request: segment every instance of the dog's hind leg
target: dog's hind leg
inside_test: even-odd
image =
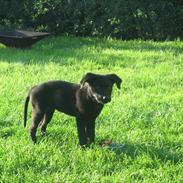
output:
[[[42,135],[45,135],[46,133],[46,129],[48,124],[51,120],[54,112],[54,110],[47,110],[45,114],[44,115],[43,121],[42,121],[41,125],[41,129]]]
[[[37,128],[42,119],[43,119],[44,113],[39,110],[37,110],[33,108],[32,119],[32,125],[30,129],[30,135],[33,142],[36,143],[37,139],[36,136]]]

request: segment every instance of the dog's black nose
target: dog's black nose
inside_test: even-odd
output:
[[[111,98],[107,96],[103,96],[102,99],[103,102],[106,103],[111,101]]]

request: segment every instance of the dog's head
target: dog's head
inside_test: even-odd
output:
[[[114,83],[116,84],[118,89],[120,89],[120,86],[122,81],[116,74],[98,75],[100,74],[87,73],[83,78],[80,83],[81,83],[81,87],[86,86],[87,88],[88,93],[89,97],[93,98],[97,103],[103,104],[107,103],[111,101],[111,97],[112,89]]]

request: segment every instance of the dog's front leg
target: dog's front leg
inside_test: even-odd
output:
[[[87,124],[86,129],[87,137],[89,140],[90,145],[92,143],[94,143],[95,139],[95,120],[91,120],[93,121],[88,121]]]
[[[86,122],[81,117],[77,117],[76,119],[77,123],[78,136],[80,145],[83,146],[87,145],[87,141],[86,130],[85,131],[86,127],[85,129],[86,125]]]

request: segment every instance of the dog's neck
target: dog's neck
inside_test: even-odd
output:
[[[82,90],[87,93],[86,99],[91,102],[96,104],[101,105],[103,106],[104,104],[98,100],[95,93],[93,93],[91,88],[89,84],[87,83],[85,83],[83,87],[81,84],[80,89],[81,90]]]

